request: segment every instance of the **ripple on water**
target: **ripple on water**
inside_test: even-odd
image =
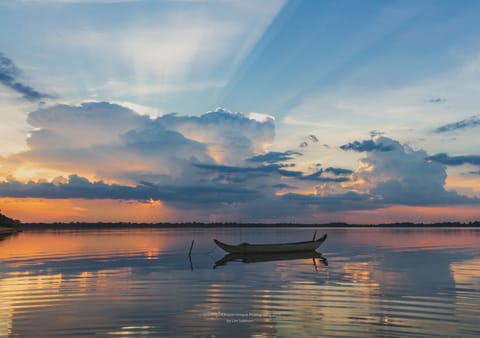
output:
[[[88,233],[26,234],[0,244],[0,336],[124,336],[243,336],[418,337],[480,337],[480,248],[472,246],[471,233],[449,233],[455,237],[455,247],[446,246],[448,233],[423,232],[410,234],[416,240],[398,245],[391,239],[399,233],[375,230],[374,240],[369,241],[364,230],[358,238],[344,229],[336,235],[334,230],[329,231],[329,240],[322,247],[329,266],[307,259],[254,263],[230,262],[213,270],[213,264],[224,253],[212,250],[211,238],[220,234],[235,242],[235,235],[227,232],[197,232],[191,267],[186,254],[191,240],[181,231],[115,231]],[[270,239],[268,229],[242,232],[245,241],[251,234],[257,240]],[[292,230],[283,230],[276,235],[284,239],[291,231],[297,239],[305,236]],[[42,240],[57,244],[51,252],[37,242]],[[24,248],[32,247],[30,252],[18,250],[15,245]],[[465,248],[461,249],[461,236],[465,236]]]

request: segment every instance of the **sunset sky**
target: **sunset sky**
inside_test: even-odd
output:
[[[378,223],[404,221],[424,222],[480,220],[480,1],[305,1],[137,0],[0,0],[0,212],[23,221],[126,221],[159,222],[167,221],[308,222]]]

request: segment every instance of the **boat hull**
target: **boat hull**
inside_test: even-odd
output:
[[[221,248],[227,252],[232,253],[248,254],[251,253],[278,253],[301,252],[308,252],[315,251],[326,239],[327,235],[325,234],[324,236],[318,239],[313,241],[297,242],[293,243],[273,244],[252,244],[230,245],[214,239],[214,242]]]

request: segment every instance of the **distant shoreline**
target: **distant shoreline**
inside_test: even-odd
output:
[[[47,230],[52,229],[56,230],[67,229],[77,230],[88,229],[109,229],[128,228],[132,229],[139,228],[172,228],[176,229],[189,228],[480,228],[480,221],[465,223],[455,222],[433,223],[399,223],[377,224],[360,224],[338,223],[310,224],[284,223],[204,223],[196,222],[174,223],[140,223],[118,222],[99,222],[91,223],[81,222],[59,223],[21,223],[20,228],[24,230]]]

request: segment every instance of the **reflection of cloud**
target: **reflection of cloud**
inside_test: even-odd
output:
[[[479,257],[474,259],[466,260],[464,261],[451,263],[450,266],[455,283],[458,288],[467,288],[480,289],[480,261]]]

